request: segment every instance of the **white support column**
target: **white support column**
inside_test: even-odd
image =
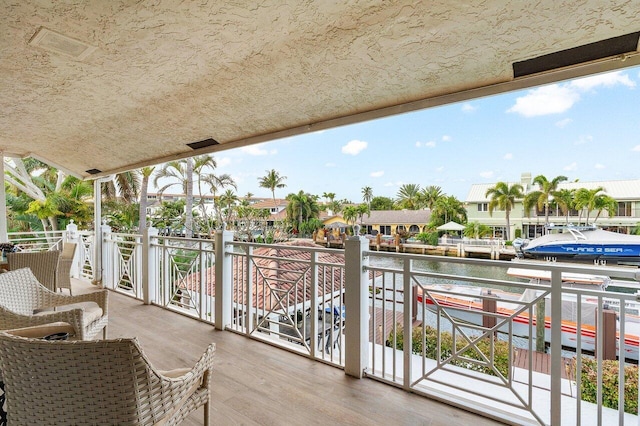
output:
[[[94,180],[94,222],[95,238],[94,245],[93,284],[103,287],[102,283],[103,279],[103,247],[104,241],[102,231],[103,231],[101,207],[101,184],[110,180],[114,177],[109,175],[109,177],[101,178]]]
[[[105,240],[111,240],[111,227],[105,224],[106,225],[100,225],[96,232],[96,245],[100,249],[96,249],[96,253],[99,252],[100,256],[95,258],[94,273],[94,284],[101,288],[115,288],[118,284],[114,282],[114,262],[116,260],[115,245]]]
[[[358,378],[362,378],[365,369],[368,365],[369,351],[369,310],[368,273],[363,269],[367,262],[364,258],[364,253],[368,246],[368,240],[364,237],[358,237],[359,230],[355,230],[353,237],[347,238],[345,242],[345,368],[345,374]]]
[[[142,294],[144,304],[150,304],[156,301],[157,297],[157,290],[159,286],[158,276],[159,268],[158,262],[157,247],[152,246],[152,239],[158,236],[158,229],[151,227],[149,227],[142,230]]]
[[[75,250],[70,272],[70,276],[74,278],[79,278],[81,269],[81,250],[83,250],[82,244],[80,240],[78,230],[78,226],[74,222],[72,218],[66,228],[66,242],[76,244],[76,250]]]
[[[233,289],[232,274],[232,257],[227,255],[225,243],[233,241],[233,232],[224,230],[216,230],[215,241],[215,328],[219,330],[224,330],[227,326],[231,325],[232,315]]]
[[[550,375],[551,381],[550,385],[551,391],[551,424],[555,425],[561,423],[562,417],[561,411],[562,407],[561,401],[562,371],[562,305],[562,274],[560,269],[555,269],[551,271],[551,368]]]

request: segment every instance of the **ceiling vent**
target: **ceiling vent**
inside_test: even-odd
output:
[[[91,169],[84,171],[87,173],[91,175],[94,175],[102,172],[101,170],[97,169],[93,168],[95,169]]]
[[[196,142],[188,143],[187,146],[188,146],[194,150],[195,150],[219,144],[220,143],[215,140],[211,138]]]
[[[48,51],[65,55],[78,60],[83,60],[96,50],[98,48],[95,47],[72,38],[55,32],[44,27],[40,27],[29,42],[30,45],[41,48]]]
[[[636,32],[608,39],[552,53],[527,60],[513,63],[514,78],[522,77],[543,72],[603,59],[636,52],[639,47],[640,32]]]

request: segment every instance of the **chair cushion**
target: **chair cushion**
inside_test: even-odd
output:
[[[84,319],[87,325],[97,320],[103,316],[103,311],[97,303],[90,301],[85,302],[80,302],[66,305],[62,305],[53,307],[45,307],[39,308],[34,310],[33,314],[36,316],[44,316],[56,311],[66,311],[74,309],[80,308],[84,309]]]

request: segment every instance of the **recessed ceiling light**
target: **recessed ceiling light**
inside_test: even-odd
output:
[[[51,52],[63,54],[79,60],[83,60],[96,50],[97,48],[88,44],[48,29],[44,27],[40,27],[29,42],[30,45],[44,49]]]

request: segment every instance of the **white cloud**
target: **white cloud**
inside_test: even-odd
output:
[[[333,168],[337,166],[336,163],[330,162],[329,163],[325,163],[325,167],[329,168]]]
[[[596,163],[594,167],[597,169],[605,169],[606,167],[605,165],[598,163]]]
[[[573,121],[573,120],[569,118],[565,118],[555,123],[556,126],[560,128],[564,128],[565,127]]]
[[[494,173],[493,171],[483,171],[485,172],[480,172],[480,176],[483,178],[488,179],[492,177],[493,177]]]
[[[576,171],[578,168],[578,166],[576,162],[573,162],[563,167],[564,172],[565,171]]]
[[[357,140],[352,140],[342,147],[341,152],[344,154],[354,155],[354,156],[358,154],[362,151],[368,147],[368,143],[363,141]]]
[[[566,86],[561,86],[557,84],[553,84],[528,91],[526,95],[517,98],[515,105],[508,109],[507,112],[513,112],[527,117],[531,117],[565,112],[572,107],[574,103],[580,99],[579,93],[575,90],[573,90]]]
[[[632,147],[632,151],[640,151],[640,145],[636,145],[633,149]]]
[[[573,80],[569,85],[583,91],[591,90],[600,86],[611,87],[619,84],[631,88],[635,87],[635,82],[630,79],[627,74],[624,74],[620,71],[612,72]]]
[[[230,165],[232,162],[231,158],[227,157],[219,157],[221,158],[216,158],[217,167],[224,167]]]
[[[442,141],[443,141],[447,142],[452,140],[451,136],[447,135],[443,135],[442,137]]]
[[[506,153],[503,157],[503,159],[508,160],[512,160],[513,158],[513,154],[511,153]]]
[[[261,146],[263,145],[249,145],[251,146],[246,146],[241,148],[241,151],[247,154],[255,156],[258,156],[273,155],[277,153],[277,149],[268,150]]]
[[[593,139],[594,138],[590,135],[581,135],[578,140],[574,142],[574,145],[578,146],[590,143]]]
[[[369,176],[374,177],[380,177],[384,175],[384,171],[376,171],[369,174],[371,175]]]
[[[461,110],[464,112],[472,112],[476,110],[477,108],[470,103],[467,102],[463,104]]]
[[[417,141],[415,145],[416,147],[420,148],[424,147],[433,148],[436,146],[436,142],[432,141],[424,142]]]
[[[441,167],[438,167],[434,170],[437,172],[442,172],[446,169],[445,168],[444,166],[439,166]]]

